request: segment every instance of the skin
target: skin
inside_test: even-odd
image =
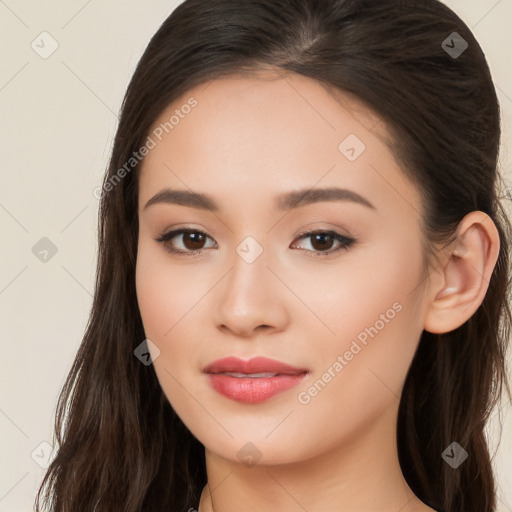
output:
[[[179,417],[205,447],[208,482],[201,496],[199,512],[261,511],[420,512],[433,510],[415,496],[404,479],[397,456],[396,427],[399,398],[422,331],[447,332],[464,323],[482,303],[498,253],[499,239],[494,223],[482,212],[472,212],[460,223],[457,240],[438,254],[439,262],[427,278],[423,264],[422,205],[419,192],[400,169],[387,145],[384,124],[354,99],[339,91],[335,97],[316,81],[298,75],[262,73],[258,76],[222,78],[190,90],[161,114],[153,128],[165,121],[192,96],[199,104],[146,156],[141,169],[139,188],[139,239],[136,275],[137,297],[146,334],[160,353],[153,350],[154,368],[163,390]],[[201,370],[206,364],[231,354],[246,359],[262,355],[311,371],[299,385],[260,404],[241,404],[216,393]],[[285,212],[274,210],[274,197],[287,191],[338,186],[356,192],[373,204],[374,209],[349,201],[322,201]],[[298,400],[350,347],[359,334],[382,318],[397,303],[402,307],[356,355],[305,405]],[[201,255],[174,255],[155,239],[167,231],[187,226],[207,233]],[[217,213],[181,205],[157,203],[145,208],[147,201],[165,187],[208,194],[220,205]],[[298,239],[302,229],[332,230],[357,240],[352,246],[325,256],[312,237]],[[367,146],[357,159],[350,162],[337,147],[350,134],[355,134]],[[246,236],[252,236],[264,251],[250,264],[235,251]],[[179,234],[167,244],[189,252],[195,245]],[[241,449],[259,459],[255,465],[245,464],[237,455]],[[340,247],[335,240],[324,252]]]

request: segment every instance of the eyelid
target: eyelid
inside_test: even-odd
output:
[[[302,228],[299,232],[295,234],[295,238],[299,238],[305,235],[319,233],[329,233],[333,234],[338,235],[347,239],[351,239],[354,238],[347,233],[345,234],[338,232],[343,230],[337,226],[329,227],[325,227],[325,222],[324,225],[319,227],[308,227]],[[308,226],[312,226],[309,223]]]

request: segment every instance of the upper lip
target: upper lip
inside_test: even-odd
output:
[[[246,361],[235,357],[228,357],[216,360],[206,366],[203,371],[206,373],[213,373],[234,372],[248,374],[267,372],[279,374],[292,375],[300,374],[308,371],[308,370],[291,366],[282,362],[264,357],[256,357]]]

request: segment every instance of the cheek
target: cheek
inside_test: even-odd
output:
[[[187,289],[182,273],[168,267],[164,257],[156,250],[142,246],[139,250],[136,269],[136,284],[137,298],[146,337],[156,345],[161,353],[154,360],[154,366],[161,383],[167,381],[168,372],[174,375],[175,368],[186,354],[181,354],[185,349],[184,345],[173,341],[177,339],[176,334],[186,319],[187,310],[191,310],[191,304],[198,299],[190,291],[193,287],[190,283]],[[186,349],[191,349],[189,344]],[[163,389],[167,392],[166,385]]]
[[[204,336],[198,335],[199,330],[204,330],[207,313],[208,295],[218,278],[214,269],[205,277],[191,264],[179,265],[166,252],[143,241],[139,246],[136,268],[136,287],[137,299],[146,337],[158,346],[160,353],[154,365],[165,392],[172,379],[164,370],[178,378],[188,376],[189,372],[201,371],[200,356],[204,342]]]
[[[175,302],[172,283],[167,283],[168,277],[159,271],[159,269],[151,264],[152,263],[143,257],[137,260],[136,277],[136,286],[138,303],[146,335],[150,339],[160,345],[157,340],[162,340],[164,335],[171,326],[170,323],[171,320],[170,313],[174,310]]]
[[[329,305],[325,315],[333,320],[331,324],[336,333],[329,345],[327,367],[331,366],[339,355],[343,356],[344,366],[342,372],[349,390],[359,395],[366,394],[368,399],[381,395],[375,391],[379,388],[386,394],[392,392],[399,396],[403,382],[413,357],[422,331],[421,302],[422,262],[421,246],[410,243],[407,252],[404,245],[390,244],[381,251],[361,256],[361,265],[354,265],[344,278],[340,290],[323,296],[324,303]]]
[[[201,294],[200,283],[190,279],[190,274],[169,263],[169,257],[162,249],[150,247],[144,243],[139,246],[136,269],[136,284],[137,298],[145,331],[148,338],[154,338],[156,342],[166,343],[172,339],[173,331],[179,327],[180,320],[191,311]]]
[[[319,343],[315,343],[314,349],[319,357],[319,372],[328,371],[341,355],[344,360],[344,368],[335,375],[344,374],[345,383],[359,395],[366,389],[371,393],[375,390],[367,385],[372,378],[378,383],[378,378],[371,373],[372,368],[393,391],[400,391],[402,381],[405,377],[422,331],[421,304],[422,256],[420,241],[408,243],[397,238],[393,243],[383,243],[378,249],[361,250],[344,259],[343,264],[326,272],[320,284],[313,276],[299,280],[295,290],[297,294],[308,298],[308,305],[330,330],[324,329]]]
[[[311,450],[328,449],[341,437],[348,437],[358,430],[372,425],[378,417],[398,406],[402,388],[422,331],[420,315],[420,295],[411,292],[421,281],[421,253],[413,254],[409,251],[407,260],[395,254],[385,258],[381,256],[375,259],[374,265],[364,265],[360,271],[356,265],[339,280],[340,285],[323,294],[312,306],[336,334],[327,334],[317,341],[314,349],[319,357],[315,372],[298,391],[299,414],[312,430],[319,429],[318,444]],[[297,423],[297,436],[301,426]]]
[[[395,336],[391,334],[400,326],[401,330],[411,327],[416,332],[421,324],[419,305],[420,301],[420,285],[423,280],[422,265],[422,250],[420,240],[412,241],[412,233],[409,241],[391,233],[386,241],[384,237],[370,247],[360,247],[357,251],[349,252],[335,265],[310,264],[309,268],[281,269],[285,282],[293,283],[293,291],[305,303],[317,319],[312,318],[319,327],[317,336],[322,338],[322,344],[314,348],[332,356],[333,352],[348,349],[352,340],[357,338],[363,342],[372,338],[386,339],[386,333],[390,334],[390,344],[394,344]],[[409,343],[406,336],[403,343]]]
[[[158,251],[141,249],[138,254],[136,273],[136,282],[137,298],[146,337],[158,347],[159,353],[157,357],[152,356],[154,369],[163,392],[174,409],[180,413],[188,409],[187,400],[188,394],[184,392],[183,383],[187,381],[187,376],[192,363],[191,354],[195,353],[194,340],[193,336],[186,336],[187,322],[200,293],[188,279],[188,283],[183,273],[169,267]]]

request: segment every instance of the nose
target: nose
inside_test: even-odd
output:
[[[254,261],[250,262],[246,261],[236,253],[233,259],[233,264],[231,269],[219,285],[219,289],[214,300],[217,300],[216,317],[217,326],[220,330],[231,333],[239,337],[250,338],[259,334],[276,332],[285,330],[289,322],[289,309],[286,302],[291,299],[286,296],[284,287],[267,265],[266,253],[264,252]]]

